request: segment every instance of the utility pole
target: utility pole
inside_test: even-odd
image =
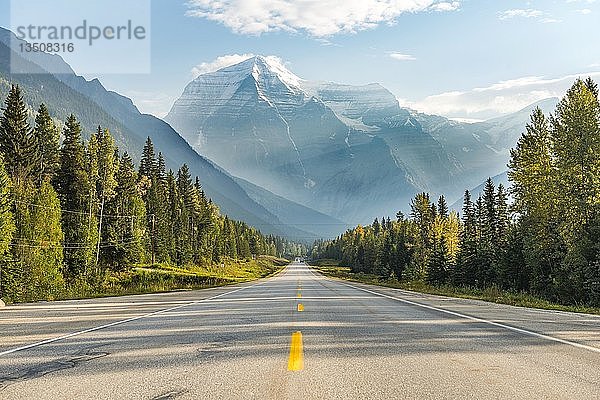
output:
[[[155,215],[151,213],[152,223],[151,243],[151,260],[153,266],[155,263]]]
[[[104,200],[104,195],[102,195],[102,200],[101,205],[99,222],[98,227],[98,235],[96,253],[96,265],[98,265],[99,259],[100,250],[101,234],[103,218],[104,203],[105,199]]]

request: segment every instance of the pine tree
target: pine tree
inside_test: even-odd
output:
[[[44,180],[52,180],[60,167],[60,147],[59,143],[60,137],[60,131],[53,121],[46,106],[42,103],[39,108],[35,120],[35,124],[34,133],[39,143],[40,157],[40,162],[37,174],[37,185],[40,186]]]
[[[418,229],[418,234],[415,246],[415,270],[413,273],[415,279],[421,279],[425,277],[426,270],[428,259],[432,246],[432,223],[435,217],[434,209],[435,205],[430,203],[430,199],[428,193],[419,193],[411,202],[411,215]]]
[[[90,194],[92,189],[87,170],[84,146],[81,137],[81,127],[73,114],[67,120],[64,132],[64,139],[60,154],[60,168],[55,179],[55,186],[59,195],[61,207],[65,211],[62,216],[62,227],[66,244],[64,254],[65,263],[67,275],[71,278],[86,271],[88,267],[92,265],[95,246],[95,224],[93,225],[91,219],[94,213],[91,202]]]
[[[495,201],[496,223],[495,229],[496,233],[495,246],[495,253],[496,261],[495,269],[497,273],[498,283],[507,288],[506,274],[503,272],[507,270],[508,244],[508,236],[510,225],[508,210],[508,202],[506,193],[503,185],[499,183],[497,190]]]
[[[19,86],[13,85],[9,93],[5,103],[5,108],[0,123],[0,151],[4,156],[4,161],[6,170],[13,179],[25,180],[31,177],[39,166],[39,144],[27,120],[27,110]]]
[[[158,179],[164,181],[166,178],[166,166],[164,158],[162,152],[159,152],[158,156],[157,167],[157,171]]]
[[[166,176],[166,189],[168,201],[168,231],[168,235],[167,239],[169,251],[169,259],[178,265],[181,265],[182,258],[181,253],[178,249],[179,241],[182,239],[179,237],[181,229],[183,206],[177,187],[177,183],[172,170],[169,170]]]
[[[478,255],[477,248],[477,223],[475,206],[472,201],[470,192],[467,190],[464,195],[463,212],[462,220],[463,226],[460,236],[460,248],[457,257],[457,264],[453,279],[454,283],[460,285],[469,285],[474,283],[476,279],[477,269],[477,259]]]
[[[121,158],[116,176],[117,184],[114,197],[107,202],[106,229],[106,240],[104,252],[107,264],[114,268],[123,269],[145,260],[145,255],[144,251],[146,227],[146,214],[145,205],[142,199],[137,186],[137,175],[131,158],[126,151]]]
[[[448,216],[448,212],[449,212],[447,204],[445,197],[441,195],[438,200],[438,211],[439,215],[443,218],[447,218]]]
[[[479,224],[480,228],[479,238],[479,268],[478,279],[481,286],[487,286],[495,282],[496,278],[496,273],[495,269],[497,264],[496,251],[497,239],[497,234],[496,229],[497,225],[496,204],[496,197],[494,184],[490,177],[488,178],[485,185],[483,195],[481,198],[482,206],[480,210],[480,220]]]
[[[428,262],[428,266],[427,281],[432,284],[437,285],[443,284],[447,282],[450,265],[450,261],[448,255],[448,250],[444,236],[440,236],[435,242],[434,248],[431,256]]]
[[[188,166],[184,163],[177,173],[177,177],[176,181],[179,207],[178,223],[175,236],[177,253],[178,264],[184,265],[192,262],[194,257],[194,233],[194,220],[199,205],[198,204]],[[218,247],[219,253],[223,254],[222,236]]]
[[[145,176],[151,179],[158,175],[158,164],[156,158],[154,146],[149,136],[147,139],[142,152],[142,156],[140,164],[139,172],[140,176]],[[163,167],[164,165],[164,159],[163,161]]]

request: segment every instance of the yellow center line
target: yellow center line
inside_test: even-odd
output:
[[[291,342],[289,358],[288,363],[288,371],[302,371],[304,368],[303,350],[302,335],[303,334],[299,331],[292,333],[292,338]]]
[[[304,307],[302,303],[298,303],[297,307],[297,311],[300,312],[304,311]]]

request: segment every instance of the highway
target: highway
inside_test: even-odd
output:
[[[451,399],[600,399],[600,316],[520,308],[471,300],[446,298],[329,279],[303,264],[292,264],[276,277],[239,285],[202,290],[110,298],[15,305],[0,309],[0,399]]]

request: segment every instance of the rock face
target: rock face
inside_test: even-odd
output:
[[[468,124],[451,121],[442,117],[421,114],[400,107],[394,95],[379,84],[356,86],[303,80],[289,71],[274,57],[257,56],[217,71],[201,75],[189,84],[174,105],[166,119],[199,153],[214,161],[233,174],[279,195],[350,223],[364,223],[376,216],[393,215],[399,209],[405,208],[412,196],[420,190],[436,194],[444,193],[451,199],[457,199],[466,188],[475,186],[488,176],[496,175],[506,169],[507,153],[494,148],[491,137],[498,138],[497,123]]]

